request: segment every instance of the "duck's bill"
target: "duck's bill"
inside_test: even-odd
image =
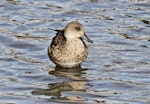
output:
[[[93,43],[93,42],[85,33],[83,39],[87,40],[88,42]]]

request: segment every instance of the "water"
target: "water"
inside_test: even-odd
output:
[[[148,104],[150,103],[150,48],[150,4],[149,0],[74,0],[59,0],[55,1],[51,0],[1,0],[0,5],[0,103],[7,104],[7,103],[20,104],[25,104],[29,103],[34,104],[48,104],[46,103],[55,104],[64,103],[74,104],[78,103],[83,104]],[[47,53],[47,48],[56,32],[51,29],[61,29],[68,23],[72,21],[79,21],[85,26],[86,33],[94,42],[93,44],[87,43],[89,47],[89,55],[86,61],[83,63],[81,68],[71,69],[70,70],[64,69],[64,70],[56,68],[54,64],[49,59]]]

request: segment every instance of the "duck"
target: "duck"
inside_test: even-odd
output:
[[[48,54],[49,58],[52,62],[56,64],[57,67],[66,68],[72,68],[79,67],[81,63],[85,61],[88,55],[88,48],[84,40],[86,40],[91,43],[93,43],[93,42],[85,33],[85,31],[82,24],[76,21],[71,21],[73,22],[68,23],[64,29],[58,30],[54,30],[57,32],[56,35],[57,36],[54,36],[51,43],[48,47]]]

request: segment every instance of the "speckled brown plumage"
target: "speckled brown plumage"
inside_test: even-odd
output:
[[[83,27],[80,23],[76,22],[70,22],[72,23],[68,24],[64,30],[57,30],[56,36],[52,39],[52,43],[51,44],[48,48],[48,53],[50,60],[51,60],[58,66],[65,68],[70,68],[79,66],[87,57],[88,53],[88,50],[86,45],[82,39],[82,36],[86,35],[84,34],[84,30]],[[74,36],[69,36],[72,35]]]

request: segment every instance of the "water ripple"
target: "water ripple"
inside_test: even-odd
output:
[[[27,102],[44,104],[51,103],[56,104],[63,103],[76,104],[74,103],[87,104],[96,104],[100,103],[115,104],[117,103],[122,104],[126,103],[135,104],[148,104],[150,101],[150,75],[150,55],[149,57],[150,49],[150,33],[149,29],[150,25],[150,11],[149,0],[75,0],[77,1],[71,0],[67,1],[63,0],[59,0],[55,1],[51,0],[1,0],[0,7],[0,75],[0,103],[19,103],[26,104]],[[54,29],[62,29],[65,25],[72,21],[79,21],[84,25],[86,33],[94,42],[93,44],[88,44],[89,48],[89,55],[86,61],[78,68],[70,70],[58,68],[50,61],[47,55],[47,48],[55,34]]]

